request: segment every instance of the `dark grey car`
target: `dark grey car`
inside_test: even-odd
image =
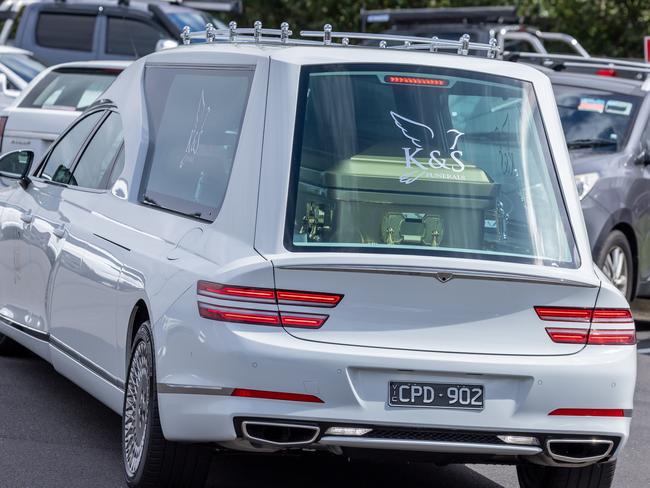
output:
[[[595,262],[629,300],[637,296],[650,297],[650,95],[650,83],[612,77],[547,71],[553,85],[574,171]]]

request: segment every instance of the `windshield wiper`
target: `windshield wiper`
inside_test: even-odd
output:
[[[572,149],[577,148],[597,147],[612,146],[617,146],[617,141],[610,140],[604,139],[575,139],[577,140],[568,141],[567,144],[568,148]]]

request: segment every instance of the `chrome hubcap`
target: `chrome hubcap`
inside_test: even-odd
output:
[[[629,272],[625,254],[622,248],[618,246],[614,246],[609,251],[602,268],[603,272],[614,285],[625,295],[627,294]]]
[[[126,398],[126,406],[124,416],[124,437],[123,444],[126,470],[129,476],[134,476],[137,471],[141,461],[143,453],[148,421],[150,389],[149,378],[150,367],[146,352],[146,346],[145,342],[140,342],[135,350],[128,379]]]

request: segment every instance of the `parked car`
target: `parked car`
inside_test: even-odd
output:
[[[588,61],[569,56],[533,56],[521,55],[521,60],[555,67],[551,69],[540,67],[551,79],[574,170],[594,260],[607,276],[630,301],[636,297],[650,298],[650,228],[647,221],[650,214],[650,177],[648,173],[650,162],[650,82],[631,79],[637,72],[644,75],[650,73],[650,67],[644,64],[605,58],[592,58]],[[627,78],[616,76],[624,71]]]
[[[130,62],[126,61],[90,61],[62,64],[48,68],[35,79],[15,102],[0,113],[0,146],[4,152],[22,149],[30,149],[34,154],[35,160],[39,160],[49,146],[71,122],[75,119],[87,108],[91,106]]]
[[[15,151],[0,157],[0,327],[6,352],[14,339],[53,363],[55,368],[123,416],[122,441],[125,477],[130,487],[202,486],[210,460],[200,446],[268,453],[302,449],[394,459],[396,453],[437,462],[516,463],[521,487],[609,487],[630,427],[636,368],[635,326],[625,298],[594,265],[549,77],[533,67],[496,60],[494,46],[480,45],[484,56],[469,56],[466,42],[414,40],[398,49],[345,46],[349,33],[304,32],[315,44],[291,40],[288,31],[257,28],[205,33],[212,42],[157,52],[133,63],[92,106],[65,131],[35,168],[31,151]]]
[[[119,0],[84,0],[76,1],[31,3],[24,8],[13,42],[15,46],[30,50],[40,59],[49,64],[55,64],[72,61],[124,59],[131,60],[178,41],[180,32],[186,24],[193,29],[204,29],[207,23],[212,23],[217,27],[225,27],[221,22],[208,13],[175,3],[155,0],[127,2]],[[224,1],[215,6],[211,3],[205,5],[230,10],[236,8],[240,2]],[[201,1],[194,1],[191,5],[200,6]]]
[[[35,76],[45,69],[45,66],[33,57],[31,52],[13,47],[0,45],[0,109],[10,104],[20,93]]]

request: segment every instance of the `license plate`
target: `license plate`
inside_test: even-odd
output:
[[[484,409],[484,390],[483,385],[451,384],[410,382],[389,382],[388,405],[394,407],[456,408],[463,409]]]

